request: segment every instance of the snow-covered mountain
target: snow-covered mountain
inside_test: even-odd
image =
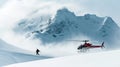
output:
[[[23,62],[37,60],[50,58],[51,57],[43,56],[36,56],[26,52],[29,52],[22,49],[18,48],[8,44],[7,43],[0,39],[0,48],[1,46],[0,51],[0,67],[3,66],[11,64]]]
[[[6,67],[42,67],[40,66],[45,67],[120,67],[120,62],[119,64],[120,60],[120,57],[119,59],[120,54],[120,50],[117,50],[113,51],[105,52],[97,53],[83,54],[76,55],[72,56],[61,57],[59,58],[55,58],[43,60],[34,61],[30,62],[16,64],[5,66]]]
[[[70,39],[74,39],[75,37],[79,38],[83,36],[85,36],[89,38],[90,39],[101,42],[102,41],[103,41],[107,44],[109,44],[105,46],[111,47],[116,46],[115,44],[120,36],[119,34],[120,30],[119,26],[113,21],[111,17],[99,17],[93,14],[86,14],[83,16],[77,16],[72,12],[65,8],[64,8],[57,11],[55,16],[53,17],[55,18],[50,18],[50,16],[48,15],[31,16],[31,17],[21,20],[17,26],[16,26],[14,30],[20,33],[25,34],[28,36],[26,37],[31,37],[40,39],[43,43],[48,43],[59,42]]]

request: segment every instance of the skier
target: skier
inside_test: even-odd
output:
[[[36,55],[39,55],[40,50],[38,48],[36,51]]]

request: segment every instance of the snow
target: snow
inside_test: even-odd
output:
[[[38,5],[37,1],[33,2],[36,3],[37,7],[32,5],[33,0],[32,2],[31,0],[31,5],[26,2],[28,1],[20,1],[22,2],[18,1],[14,1],[9,3],[5,6],[4,7],[1,12],[1,23],[0,28],[2,33],[0,36],[0,38],[4,39],[6,41],[4,41],[0,39],[0,67],[2,66],[11,67],[58,67],[120,67],[119,61],[120,62],[119,56],[120,58],[120,50],[101,52],[105,50],[103,49],[99,48],[95,49],[89,49],[89,51],[85,53],[78,53],[76,48],[83,43],[68,42],[68,40],[84,40],[88,39],[91,41],[95,41],[100,42],[97,44],[90,42],[94,45],[101,45],[102,42],[105,42],[105,49],[117,47],[118,49],[120,46],[120,41],[119,43],[120,37],[120,29],[119,27],[114,20],[110,17],[100,17],[94,14],[86,14],[82,16],[75,15],[75,13],[66,8],[59,9],[61,4],[57,5],[53,4],[48,2],[46,5],[46,3]],[[40,55],[35,55],[35,50],[36,48],[40,49]],[[14,31],[15,35],[13,34],[11,30],[13,27],[16,22],[16,25]],[[53,8],[49,7],[52,4]],[[31,50],[33,51],[27,51],[27,49]],[[68,6],[71,7],[70,3]],[[46,6],[44,8],[43,4],[44,5]],[[24,39],[23,35],[24,36],[26,37]],[[11,7],[11,6],[15,6],[15,7]],[[48,12],[48,7],[49,9],[49,11]],[[19,32],[20,36],[18,34]],[[17,4],[22,4],[20,5]],[[95,52],[100,52],[98,53]]]
[[[67,56],[63,57],[50,59],[40,60],[29,62],[15,64],[6,66],[4,67],[120,67],[120,63],[119,63],[120,61],[120,57],[119,59],[120,55],[120,50],[115,50],[113,51],[109,51],[97,53],[80,54],[71,56]]]
[[[0,54],[0,66],[9,65],[10,64],[23,62],[36,60],[45,59],[49,58],[51,57],[40,56],[36,56],[34,55],[21,53],[17,52],[18,53],[15,52],[3,51],[1,49]]]
[[[51,57],[43,56],[37,56],[33,54],[30,54],[29,51],[24,50],[13,46],[9,44],[8,44],[2,40],[0,40],[0,48],[1,46],[0,51],[0,66],[3,66],[15,63],[17,63],[29,61],[37,60],[50,58]]]
[[[26,18],[24,19],[25,21],[22,20],[17,23],[19,23],[15,28],[15,32],[20,33],[27,34],[25,35],[29,37],[27,38],[35,38],[41,40],[39,41],[45,44],[56,43],[60,43],[68,39],[76,39],[77,36],[78,40],[82,40],[84,38],[81,38],[82,36],[85,37],[84,36],[91,40],[100,42],[100,43],[104,41],[106,44],[108,48],[115,47],[118,44],[115,43],[119,40],[118,35],[120,38],[120,34],[116,35],[116,33],[120,33],[115,31],[120,31],[120,29],[119,27],[114,21],[111,17],[100,17],[93,14],[86,14],[83,16],[78,16],[74,14],[75,13],[70,11],[66,8],[62,8],[64,9],[59,9],[54,17],[55,18],[49,18],[51,17],[46,15],[40,16],[31,16],[30,18]],[[51,21],[48,20],[51,19]],[[115,44],[116,44],[116,45],[112,45]]]
[[[6,51],[13,52],[11,51],[18,52],[28,52],[24,50],[17,47],[11,45],[0,39],[0,48],[1,46],[0,50],[5,51]]]
[[[33,13],[30,17],[27,17],[22,20],[18,23],[14,29],[14,32],[24,36],[25,34],[26,38],[33,40],[31,38],[40,40],[40,44],[39,47],[44,46],[42,50],[43,54],[39,56],[37,56],[31,53],[32,52],[28,53],[28,51],[21,49],[17,47],[12,46],[2,40],[0,40],[0,47],[1,45],[0,52],[0,66],[5,66],[10,64],[14,64],[9,66],[7,67],[41,67],[39,66],[46,67],[81,67],[79,66],[88,67],[114,67],[112,66],[116,67],[120,66],[118,62],[120,62],[119,59],[120,53],[119,55],[120,50],[116,51],[107,52],[95,53],[91,52],[83,54],[84,53],[82,53],[75,55],[77,52],[76,49],[81,43],[78,44],[73,42],[65,42],[68,40],[80,40],[84,39],[95,40],[101,43],[102,42],[104,41],[105,42],[105,46],[106,50],[108,47],[119,47],[114,44],[120,37],[120,29],[116,23],[115,23],[111,17],[99,17],[93,14],[86,14],[83,16],[77,16],[72,12],[65,8],[58,10],[54,18],[51,18],[50,15],[39,15]],[[62,56],[64,57],[53,58],[49,57],[51,55]],[[68,55],[73,55],[75,56],[66,56]],[[97,50],[98,49],[93,50],[96,52]],[[43,55],[48,55],[46,56],[41,56]],[[37,61],[32,61],[34,60],[39,60]],[[21,63],[19,64],[15,64],[16,63]],[[30,45],[28,46],[32,46],[34,45]],[[116,34],[117,32],[117,36]]]

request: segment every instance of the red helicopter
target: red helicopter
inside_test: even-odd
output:
[[[91,48],[103,48],[104,46],[104,42],[100,45],[94,45],[90,43],[86,43],[90,41],[88,40],[84,40],[81,42],[86,42],[84,44],[80,45],[77,49],[83,52],[84,52]]]

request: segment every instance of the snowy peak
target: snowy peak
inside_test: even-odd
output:
[[[63,28],[65,26],[69,31],[69,28],[72,33],[74,30],[80,32],[81,31],[85,32],[88,31],[86,32],[93,31],[97,31],[100,26],[101,28],[102,23],[104,19],[104,17],[97,17],[96,15],[90,14],[86,14],[83,16],[76,16],[72,11],[71,13],[68,9],[64,8],[65,9],[58,10],[56,15],[53,21],[53,25],[54,25],[58,26],[62,24],[61,29],[63,25]]]
[[[56,16],[54,17],[58,18],[59,16],[59,19],[63,17],[63,18],[67,19],[70,19],[67,17],[75,17],[75,14],[74,13],[69,11],[67,8],[63,8],[63,9],[58,10]],[[65,17],[66,17],[67,18],[65,18]]]
[[[116,31],[116,29],[119,29],[118,25],[115,23],[111,17],[107,17],[105,22],[104,25],[104,26],[108,27],[112,29],[113,27]]]
[[[59,9],[57,12],[56,16],[58,16],[63,15],[61,16],[65,15],[63,16],[70,16],[68,15],[75,16],[75,14],[74,13],[69,11],[67,8],[62,8],[64,9]]]
[[[104,23],[97,33],[97,36],[95,37],[98,37],[98,40],[105,41],[107,45],[108,44],[110,44],[106,46],[108,47],[112,48],[110,47],[115,48],[119,48],[115,46],[118,45],[118,41],[120,36],[120,31],[119,33],[120,29],[119,26],[115,23],[111,17],[107,17],[104,19]]]
[[[104,23],[104,24],[99,31],[103,34],[105,35],[103,37],[108,35],[111,36],[111,35],[115,35],[116,32],[119,31],[120,28],[119,27],[112,19],[111,17],[106,17]]]
[[[118,25],[111,19],[113,18],[107,17],[99,17],[93,14],[86,14],[83,16],[77,16],[74,14],[75,13],[70,11],[66,8],[64,8],[59,10],[56,13],[55,17],[53,19],[47,18],[46,20],[48,21],[41,22],[43,21],[38,21],[40,20],[40,16],[32,17],[33,18],[36,20],[32,21],[32,19],[25,19],[27,20],[26,24],[22,24],[26,27],[20,26],[18,24],[18,29],[16,28],[19,32],[19,29],[25,33],[26,35],[26,31],[28,33],[30,33],[29,37],[32,37],[40,39],[43,43],[48,43],[59,42],[64,41],[64,40],[73,38],[74,39],[75,37],[79,37],[79,38],[83,35],[91,39],[99,41],[103,41],[103,40],[107,42],[114,40],[111,38],[116,37],[116,31],[120,30],[119,29]],[[20,28],[25,28],[23,29]],[[25,29],[30,29],[28,30]],[[34,18],[38,18],[36,19]]]

